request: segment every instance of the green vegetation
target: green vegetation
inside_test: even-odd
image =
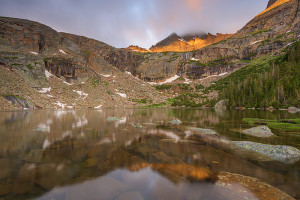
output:
[[[195,89],[188,84],[182,83],[184,84],[176,84],[176,85],[181,91],[185,91],[190,92],[194,90]]]
[[[140,108],[153,108],[160,107],[164,107],[167,105],[165,103],[162,103],[158,104],[153,104],[145,106],[141,106]]]
[[[262,29],[251,33],[252,36],[254,36],[262,33],[271,31],[273,29]]]
[[[1,96],[6,97],[11,97],[19,99],[25,99],[25,98],[17,95],[11,94],[0,94]]]
[[[269,58],[262,62],[257,63],[255,62],[223,79],[213,86],[215,89],[222,90],[221,95],[222,99],[229,99],[229,104],[233,107],[240,107],[244,106],[249,107],[267,107],[272,106],[276,108],[287,107],[291,106],[300,107],[300,43],[299,40],[284,56]]]
[[[25,66],[29,69],[33,69],[35,67],[30,64],[28,64]]]
[[[131,101],[141,104],[153,103],[151,102],[153,102],[152,99],[148,99],[144,98],[142,99],[132,99]]]
[[[291,119],[275,120],[264,119],[252,118],[243,118],[243,121],[253,126],[254,125],[265,125],[269,127],[270,128],[275,129],[292,130],[300,130],[300,118],[295,119]]]
[[[99,86],[100,82],[99,84],[99,81],[97,77],[94,77],[90,79],[90,82],[93,87],[95,87]]]
[[[202,84],[198,84],[197,86],[196,84],[196,88],[197,90],[201,90],[205,88]]]
[[[153,86],[157,89],[155,90],[166,90],[171,89],[172,85],[166,84],[161,84],[163,85],[159,85]]]

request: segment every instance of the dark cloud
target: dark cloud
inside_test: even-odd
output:
[[[117,47],[126,47],[131,44],[145,47],[149,47],[173,32],[180,34],[204,32],[219,33],[234,33],[265,8],[267,4],[267,0],[263,1],[259,0],[162,0],[58,0],[0,0],[0,15],[12,17],[25,18],[43,23],[57,30],[82,35],[96,39]]]

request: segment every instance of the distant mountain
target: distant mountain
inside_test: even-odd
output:
[[[127,50],[139,52],[150,52],[150,51],[144,48],[138,47],[140,46],[132,45],[126,48],[126,50]]]
[[[267,7],[268,8],[278,0],[269,0]]]
[[[182,36],[178,36],[176,33],[172,33],[171,35],[159,42],[155,45],[150,48],[151,53],[152,52],[165,52],[169,51],[180,52],[184,52],[196,50],[204,47],[218,42],[231,36],[233,35],[231,34],[220,34],[214,35],[209,33],[207,34],[202,33],[200,34],[190,34]]]

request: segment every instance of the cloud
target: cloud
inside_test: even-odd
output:
[[[216,32],[229,33],[233,33],[239,29],[266,7],[267,3],[260,0],[254,0],[250,1],[242,0],[145,0],[60,0],[0,0],[0,11],[1,15],[29,19],[43,23],[57,30],[90,37],[104,42],[117,47],[126,47],[133,44],[148,48],[173,32],[180,34],[205,32],[218,33]]]

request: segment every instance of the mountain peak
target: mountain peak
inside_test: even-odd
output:
[[[278,0],[269,0],[267,7],[268,8]]]

